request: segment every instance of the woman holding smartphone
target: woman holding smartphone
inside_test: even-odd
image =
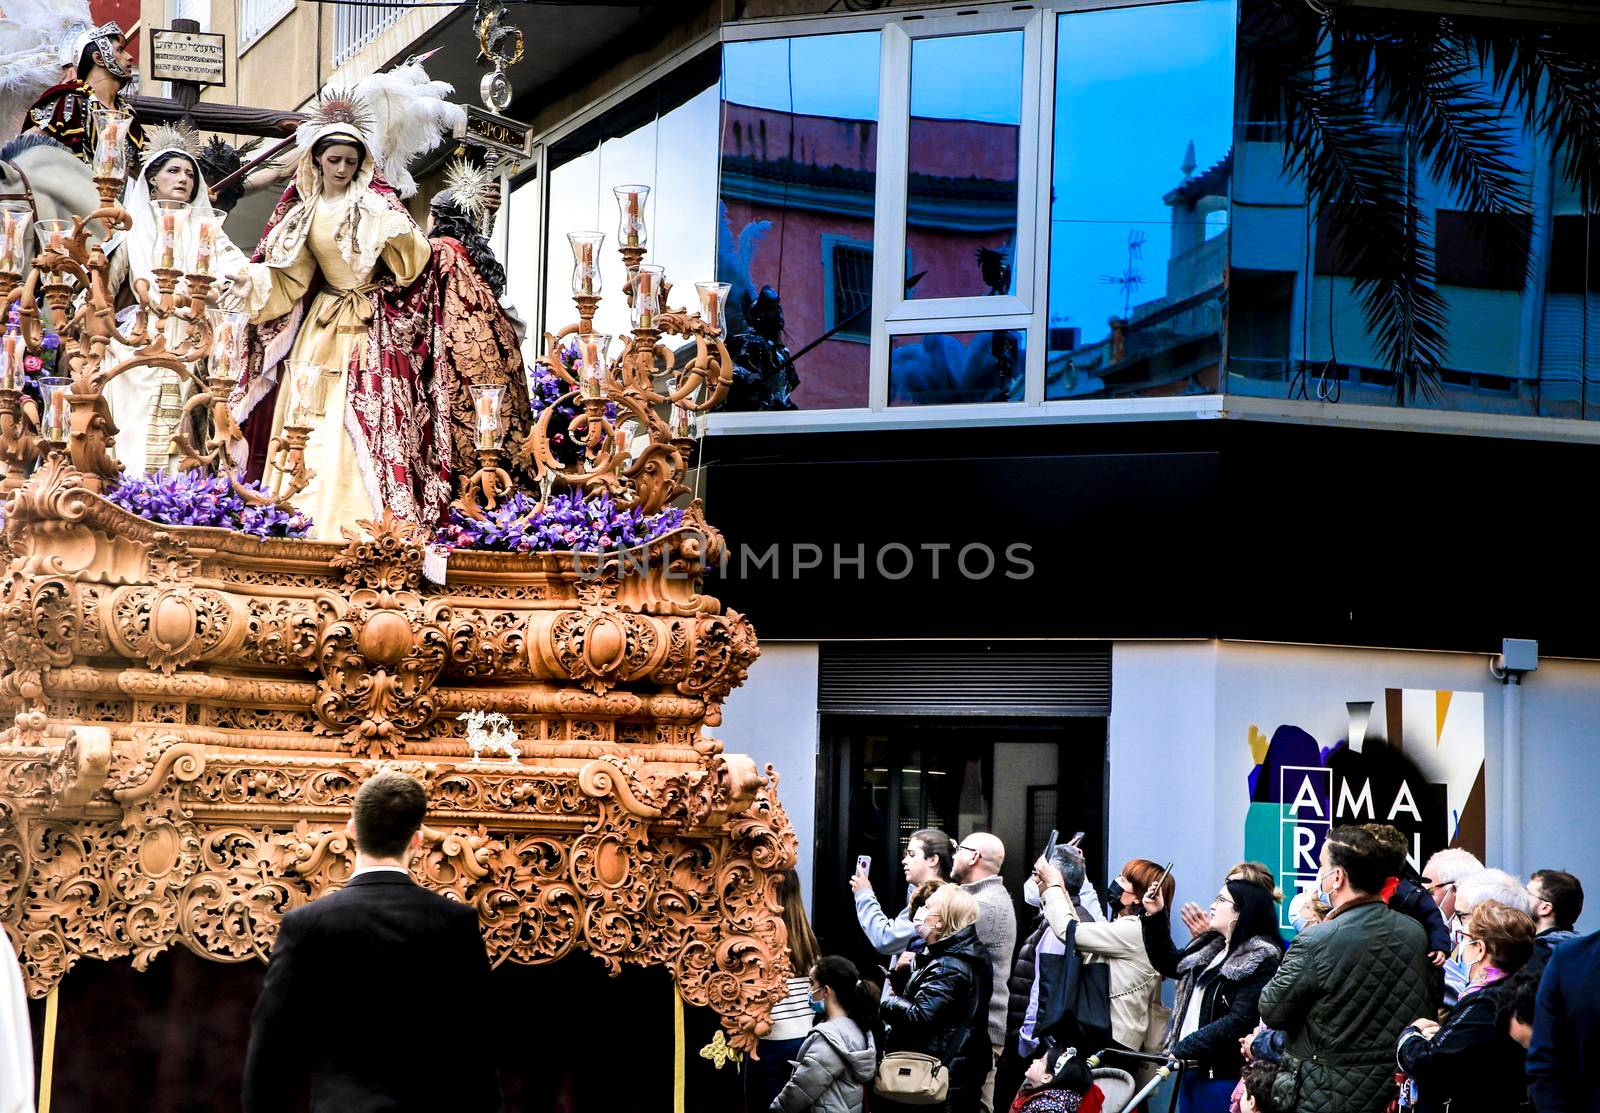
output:
[[[1036,862],[1033,875],[1041,891],[1042,911],[1051,932],[1064,941],[1070,921],[1078,921],[1073,943],[1084,961],[1110,964],[1110,1012],[1113,1038],[1128,1049],[1139,1050],[1160,1042],[1168,1016],[1160,1000],[1161,978],[1148,957],[1140,921],[1141,895],[1156,883],[1169,903],[1175,886],[1169,871],[1147,858],[1127,861],[1111,885],[1111,922],[1080,921],[1066,892],[1060,869],[1042,857]]]

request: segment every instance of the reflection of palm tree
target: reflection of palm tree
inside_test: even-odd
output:
[[[1397,403],[1433,394],[1446,356],[1445,304],[1436,286],[1431,220],[1418,201],[1418,161],[1468,203],[1485,250],[1500,258],[1526,259],[1528,228],[1526,190],[1511,159],[1517,141],[1503,114],[1519,117],[1529,133],[1545,137],[1590,213],[1600,207],[1600,35],[1587,27],[1524,24],[1503,19],[1351,8],[1331,2],[1320,25],[1302,0],[1243,0],[1240,43],[1249,119],[1282,124],[1285,169],[1302,177],[1329,244],[1339,251],[1352,274],[1369,331],[1397,379]]]

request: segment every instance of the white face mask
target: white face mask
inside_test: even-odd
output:
[[[1028,905],[1038,908],[1042,906],[1042,895],[1034,878],[1030,876],[1025,880],[1023,893],[1025,901]]]

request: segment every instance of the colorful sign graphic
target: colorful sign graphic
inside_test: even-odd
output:
[[[1455,845],[1484,856],[1484,722],[1482,693],[1386,688],[1382,702],[1349,702],[1347,735],[1325,746],[1299,725],[1278,725],[1269,739],[1253,724],[1247,736],[1256,763],[1249,777],[1250,804],[1245,826],[1244,857],[1266,863],[1275,870],[1287,898],[1315,887],[1321,846],[1331,828],[1344,824],[1389,823],[1404,832],[1411,846],[1407,859],[1418,870],[1436,850]],[[1288,898],[1280,907],[1281,926],[1287,927]]]

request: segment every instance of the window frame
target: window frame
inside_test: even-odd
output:
[[[296,7],[296,0],[277,0],[277,10],[265,17],[252,36],[246,37],[243,30],[242,9],[250,0],[236,0],[235,19],[239,29],[236,55],[241,56],[266,37],[268,33],[292,13]],[[267,0],[261,0],[265,8]]]

